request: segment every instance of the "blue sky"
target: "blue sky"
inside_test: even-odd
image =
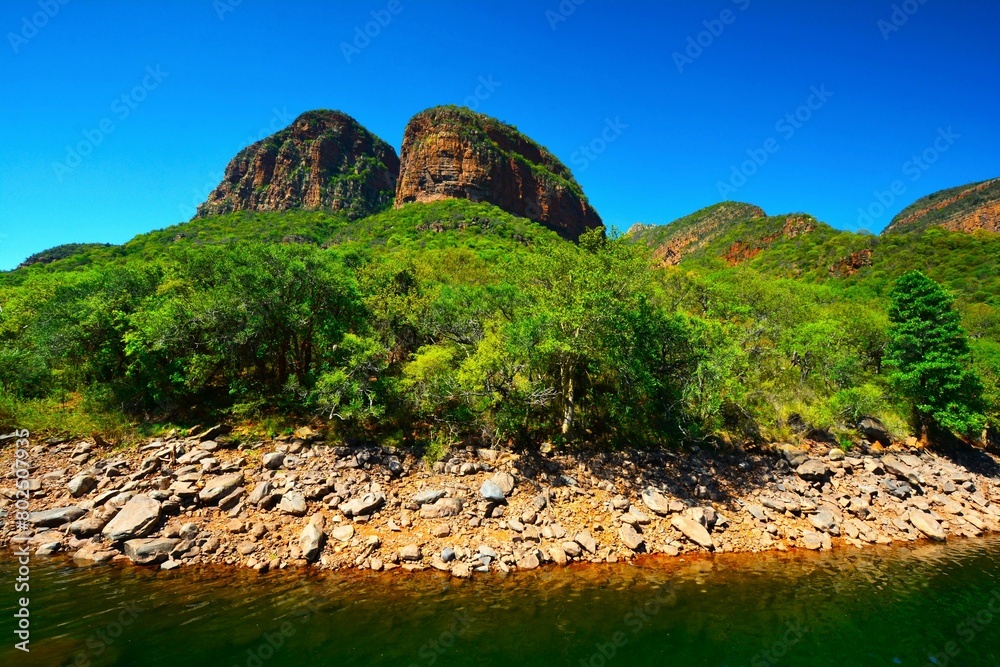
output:
[[[999,176],[1000,49],[995,46],[1000,4],[991,0],[930,0],[882,1],[717,0],[640,2],[588,0],[495,1],[413,0],[338,1],[190,0],[123,2],[72,0],[6,0],[0,7],[4,139],[0,147],[0,269],[12,268],[28,254],[65,242],[123,242],[136,234],[187,219],[218,181],[228,160],[243,146],[285,125],[302,111],[323,107],[344,110],[398,149],[407,119],[428,106],[465,103],[515,125],[567,162],[607,224],[624,229],[636,222],[663,223],[725,198],[757,203],[770,213],[806,211],[837,227],[881,230],[896,212],[919,197],[942,188]]]

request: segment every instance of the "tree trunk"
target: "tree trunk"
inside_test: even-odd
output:
[[[574,388],[572,375],[564,376],[564,403],[562,429],[561,430],[564,435],[568,434],[571,430],[573,425],[575,409],[574,396]]]

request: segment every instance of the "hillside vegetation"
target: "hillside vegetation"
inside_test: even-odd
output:
[[[220,419],[317,419],[346,440],[422,444],[438,454],[452,444],[654,446],[693,441],[829,438],[847,445],[859,439],[854,427],[862,416],[877,417],[899,437],[909,435],[912,408],[888,364],[890,292],[900,276],[917,268],[952,293],[971,348],[969,364],[984,387],[985,413],[995,424],[1000,412],[1000,235],[931,229],[919,234],[872,236],[840,232],[804,214],[765,217],[748,205],[731,205],[727,216],[701,214],[680,236],[694,239],[673,263],[656,253],[677,230],[642,229],[620,239],[589,231],[574,245],[543,226],[485,203],[450,200],[410,204],[358,220],[319,211],[246,212],[203,218],[138,237],[121,247],[80,247],[65,258],[0,275],[0,425],[82,431],[103,430],[125,437],[135,424],[188,423]],[[697,223],[707,220],[712,230],[702,236]]]

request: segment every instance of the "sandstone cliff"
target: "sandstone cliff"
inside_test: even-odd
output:
[[[654,257],[664,265],[676,265],[686,256],[703,248],[713,241],[742,223],[766,216],[764,210],[754,205],[737,202],[724,202],[703,209],[665,225],[635,225],[629,231],[629,237],[636,241],[645,243],[654,248]]]
[[[292,209],[320,209],[340,212],[351,218],[362,218],[391,206],[399,170],[399,160],[393,148],[367,130],[351,117],[338,111],[319,110],[303,113],[288,127],[240,151],[227,167],[223,181],[199,208],[196,218],[239,211],[278,211]]]
[[[894,218],[882,234],[901,232],[917,231],[932,227],[941,227],[949,230],[969,233],[979,230],[994,232],[1000,232],[1000,178],[997,178],[937,192],[919,200],[905,209]]]
[[[452,198],[488,202],[514,214],[535,220],[573,241],[585,230],[603,225],[601,219],[588,202],[568,168],[547,151],[510,126],[483,115],[459,107],[438,107],[420,113],[411,120],[406,129],[401,154],[400,176],[396,191],[396,207],[412,202],[428,202]]]

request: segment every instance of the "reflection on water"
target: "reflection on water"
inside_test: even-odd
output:
[[[263,575],[241,570],[197,569],[162,572],[134,568],[78,567],[64,560],[34,559],[31,576],[31,654],[13,650],[13,634],[0,648],[0,665],[91,665],[269,667],[327,665],[547,665],[709,665],[713,666],[810,665],[1000,665],[1000,538],[937,545],[768,556],[723,556],[700,560],[647,560],[636,566],[625,565],[541,570],[512,576],[490,575],[463,582],[433,572],[408,575],[282,572]],[[0,559],[0,580],[10,593],[3,597],[5,619],[14,611],[14,562]]]

